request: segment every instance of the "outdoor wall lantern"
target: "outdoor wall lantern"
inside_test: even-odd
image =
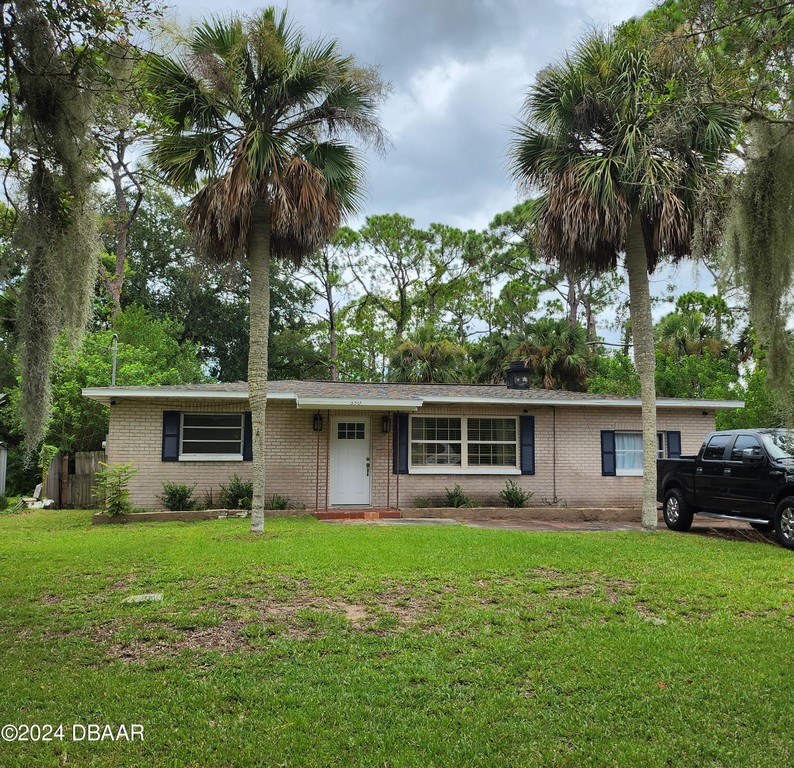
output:
[[[321,432],[323,429],[323,419],[321,413],[316,413],[313,417],[312,424],[312,428],[314,432]]]
[[[391,426],[390,419],[389,415],[383,415],[381,422],[381,429],[382,433],[389,433]]]

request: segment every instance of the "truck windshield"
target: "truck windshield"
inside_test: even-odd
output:
[[[761,436],[770,455],[774,459],[794,459],[794,430],[781,430],[773,433],[762,433]]]

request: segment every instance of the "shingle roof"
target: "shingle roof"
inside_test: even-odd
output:
[[[628,398],[615,395],[539,389],[509,389],[503,385],[440,384],[282,380],[268,382],[267,388],[269,399],[294,399],[298,404],[313,405],[320,401],[337,401],[341,405],[349,407],[360,401],[373,405],[378,401],[384,401],[384,408],[397,402],[406,408],[419,407],[425,403],[505,403],[547,405],[640,406],[640,398]],[[177,398],[181,397],[247,399],[248,388],[247,382],[240,381],[231,383],[215,384],[87,388],[82,391],[85,396],[107,403],[111,397]],[[711,408],[724,409],[742,407],[743,401],[658,398],[658,407]],[[332,408],[336,403],[328,402]]]

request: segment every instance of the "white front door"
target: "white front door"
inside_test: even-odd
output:
[[[335,505],[370,505],[370,484],[371,464],[370,441],[370,419],[337,417],[332,420],[331,450],[330,461],[330,504]]]

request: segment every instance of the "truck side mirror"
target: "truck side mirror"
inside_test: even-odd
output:
[[[742,455],[742,464],[753,466],[758,466],[762,464],[764,458],[759,448],[743,448]]]

